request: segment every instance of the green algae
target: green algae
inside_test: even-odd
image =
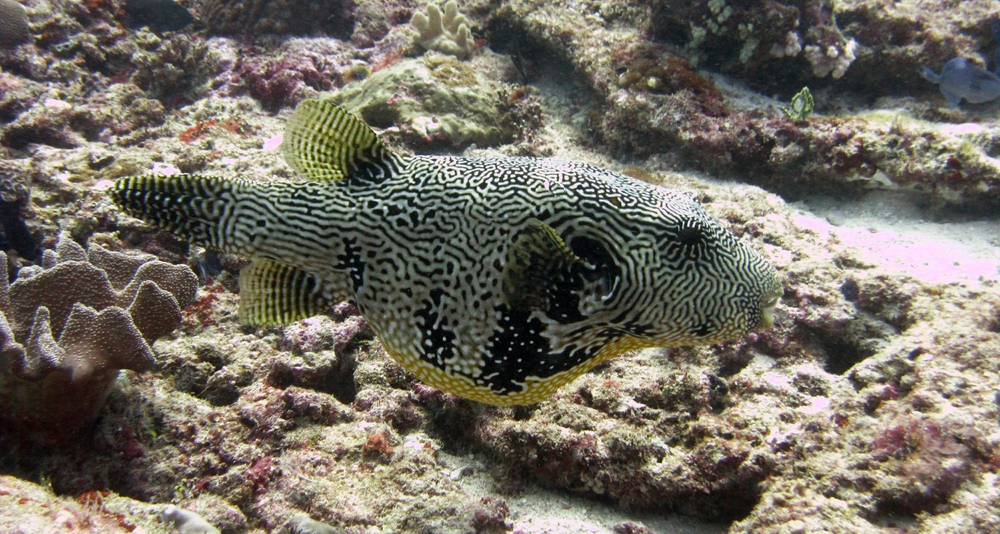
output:
[[[517,130],[500,109],[500,100],[496,89],[481,80],[472,67],[451,57],[430,53],[418,59],[410,59],[376,72],[364,80],[328,97],[333,102],[341,104],[358,115],[367,123],[377,128],[399,127],[405,137],[418,144],[462,147],[474,144],[481,147],[494,146],[514,141]]]

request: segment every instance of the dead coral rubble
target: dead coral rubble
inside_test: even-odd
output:
[[[166,264],[149,255],[133,256],[94,247],[89,252],[64,236],[55,249],[44,252],[43,267],[24,267],[16,281],[8,286],[6,255],[0,252],[0,423],[0,440],[53,444],[66,443],[92,425],[121,369],[147,371],[156,363],[149,344],[181,325],[181,309],[193,303],[197,288],[197,277],[187,266]]]

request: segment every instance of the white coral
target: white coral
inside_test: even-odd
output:
[[[427,9],[427,16],[420,12],[415,12],[410,22],[420,33],[419,43],[424,49],[436,51],[463,59],[470,55],[474,47],[474,40],[466,17],[458,12],[457,3],[453,0],[444,4],[444,15],[436,4],[428,4]]]
[[[827,46],[825,50],[819,45],[807,45],[804,49],[805,55],[812,66],[813,73],[818,77],[823,77],[829,74],[834,78],[841,78],[855,58],[856,41],[852,39],[843,45],[842,49],[832,45]]]
[[[786,36],[785,43],[774,43],[770,50],[770,55],[774,57],[795,57],[802,49],[800,36],[795,32],[789,31]]]

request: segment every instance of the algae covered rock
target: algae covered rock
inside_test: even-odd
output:
[[[473,67],[452,57],[430,53],[421,58],[406,60],[375,73],[362,83],[347,88],[328,98],[357,114],[368,124],[376,128],[398,127],[404,140],[413,144],[446,148],[462,148],[474,143],[479,147],[494,146],[513,141],[518,132],[512,121],[503,113],[496,90],[480,80]]]

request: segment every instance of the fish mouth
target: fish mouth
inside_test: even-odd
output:
[[[782,293],[776,292],[766,296],[762,301],[762,314],[759,329],[767,329],[773,326],[775,319],[775,309]]]

